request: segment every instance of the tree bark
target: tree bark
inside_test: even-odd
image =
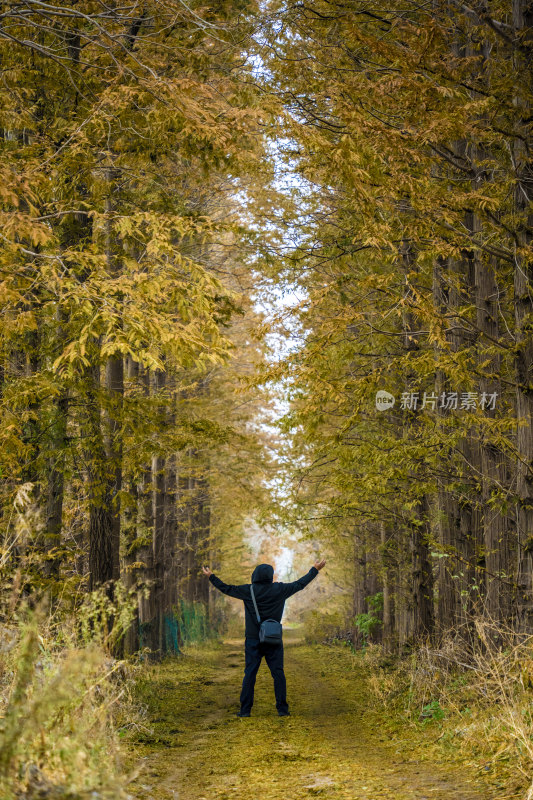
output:
[[[110,492],[112,500],[112,534],[113,580],[118,580],[120,576],[120,539],[121,509],[120,498],[122,487],[122,418],[124,391],[124,367],[121,353],[108,357],[105,370],[105,381],[109,406],[107,414],[106,449],[108,458],[113,470],[113,485]],[[110,278],[114,279],[120,274],[121,268],[117,245],[111,226],[111,217],[113,210],[113,202],[112,198],[118,173],[112,168],[107,169],[108,193],[106,200],[106,253],[107,267]]]
[[[54,413],[55,417],[51,433],[51,446],[54,454],[49,461],[45,532],[44,546],[47,556],[44,568],[45,576],[56,579],[59,575],[61,559],[55,552],[60,546],[61,539],[64,493],[64,456],[66,444],[66,435],[69,400],[67,392],[63,390],[57,402],[57,406]]]
[[[139,648],[139,598],[138,594],[140,573],[138,526],[138,517],[137,512],[139,500],[138,494],[139,488],[132,470],[126,477],[124,482],[127,487],[127,502],[122,505],[123,524],[122,529],[124,541],[124,565],[121,571],[125,587],[130,592],[137,592],[137,602],[132,620],[124,637],[123,649],[124,655],[131,655],[137,652]],[[139,377],[139,364],[129,356],[126,361],[126,375],[129,386],[135,384]]]
[[[414,518],[408,522],[409,546],[411,577],[411,601],[408,605],[411,619],[408,624],[410,636],[414,641],[431,639],[434,634],[434,584],[432,568],[429,558],[429,547],[430,531],[428,519],[429,502],[425,493],[419,497],[414,510]],[[403,343],[405,351],[414,353],[418,351],[420,346],[416,336],[417,325],[407,302],[403,317]],[[406,276],[413,266],[413,255],[410,243],[404,240],[400,249],[400,257]],[[407,412],[405,425],[415,433],[419,426],[418,409]],[[412,291],[408,285],[405,292],[408,302]],[[415,482],[420,476],[413,474],[411,478]]]
[[[429,529],[427,500],[425,498],[419,505],[419,517],[422,524],[412,524],[410,543],[412,562],[412,609],[413,619],[412,634],[415,641],[432,639],[434,632],[434,585],[433,574],[429,556],[429,541],[430,533]]]
[[[530,634],[533,629],[533,290],[533,263],[524,254],[531,244],[533,225],[531,206],[533,195],[533,167],[531,161],[533,143],[529,97],[524,91],[524,87],[517,83],[515,91],[515,106],[519,109],[518,124],[518,135],[514,141],[515,190],[514,203],[519,222],[516,238],[514,285],[517,393],[517,448],[518,452],[517,473],[518,582],[517,614],[519,627]],[[531,59],[533,55],[533,7],[528,0],[513,0],[513,25],[516,37],[520,39],[521,47],[514,50],[515,74],[519,81],[525,81],[526,91],[531,89]]]
[[[161,656],[165,651],[164,621],[165,613],[165,560],[166,556],[165,527],[165,459],[160,455],[154,455],[152,461],[153,509],[153,554],[155,589],[155,626],[157,633],[157,651]],[[165,386],[165,374],[161,371],[157,371],[153,377],[153,385],[155,395]]]
[[[388,528],[383,521],[380,525],[381,558],[382,564],[383,586],[383,641],[384,649],[390,652],[395,650],[396,641],[395,596],[395,560],[394,549],[396,544],[393,530]]]
[[[99,401],[100,391],[100,368],[98,364],[86,370],[86,422],[85,426],[88,480],[89,519],[89,592],[106,583],[110,592],[115,573],[113,568],[117,560],[112,550],[115,544],[113,512],[111,508],[113,479],[113,473],[110,473],[102,429],[101,410]]]

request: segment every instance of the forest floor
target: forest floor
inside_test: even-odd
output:
[[[371,800],[500,800],[506,794],[475,774],[472,767],[449,756],[438,757],[438,748],[431,746],[439,736],[439,727],[418,729],[402,723],[370,699],[367,677],[347,648],[304,644],[297,631],[285,632],[285,666],[291,717],[279,718],[275,710],[272,680],[264,660],[259,671],[252,718],[236,718],[244,661],[242,640],[228,640],[220,644],[190,648],[185,656],[146,668],[138,686],[139,696],[146,705],[146,718],[127,744],[127,768],[140,771],[129,787],[130,795],[139,800],[255,800],[298,800],[317,796],[330,799]]]

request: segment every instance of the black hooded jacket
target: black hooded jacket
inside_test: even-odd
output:
[[[274,569],[270,564],[260,564],[254,570],[252,577],[254,592],[261,620],[272,619],[281,622],[286,599],[307,586],[318,574],[318,570],[313,566],[306,575],[290,583],[273,582]],[[259,639],[259,626],[251,597],[250,584],[238,585],[228,585],[211,573],[209,580],[219,591],[230,596],[244,601],[245,611],[245,636]]]

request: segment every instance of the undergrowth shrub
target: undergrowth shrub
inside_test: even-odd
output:
[[[128,689],[133,668],[110,656],[107,620],[111,614],[117,629],[128,620],[125,611],[120,612],[106,601],[102,593],[94,593],[74,619],[57,622],[40,610],[20,609],[16,617],[0,626],[0,797],[4,800],[35,800],[46,797],[69,800],[119,800],[124,797],[126,781],[120,763],[117,729],[129,724]]]
[[[503,629],[484,619],[476,619],[472,624],[468,637],[450,634],[438,647],[424,646],[397,660],[387,656],[377,646],[368,650],[364,658],[375,699],[400,713],[405,721],[418,727],[432,725],[439,727],[438,746],[451,748],[455,755],[459,749],[466,758],[471,758],[481,770],[489,772],[509,794],[504,796],[533,800],[533,637]]]
[[[368,608],[368,612],[357,614],[354,618],[354,624],[360,636],[363,646],[366,647],[373,634],[383,625],[380,614],[383,610],[383,593],[379,592],[365,598]]]

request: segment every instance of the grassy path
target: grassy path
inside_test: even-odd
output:
[[[289,631],[284,649],[291,717],[278,719],[275,709],[271,676],[263,660],[258,676],[255,703],[251,719],[236,718],[243,665],[242,641],[229,641],[213,649],[197,648],[184,658],[147,669],[141,690],[149,711],[145,729],[137,733],[130,749],[131,767],[144,765],[139,776],[130,787],[131,795],[139,800],[228,800],[233,797],[242,800],[298,800],[315,796],[331,799],[370,800],[487,800],[498,796],[487,787],[476,787],[471,776],[461,773],[460,767],[418,761],[412,731],[398,739],[398,727],[367,703],[367,688],[362,672],[352,669],[349,653],[337,648],[304,645]]]

